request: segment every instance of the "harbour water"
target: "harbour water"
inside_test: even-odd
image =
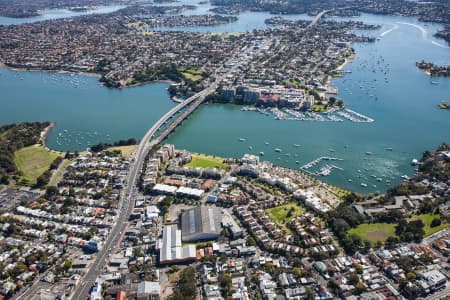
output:
[[[118,10],[125,7],[121,5],[113,5],[111,6],[101,6],[91,9],[84,11],[73,11],[66,9],[50,9],[41,11],[39,16],[32,17],[26,18],[14,18],[4,17],[0,16],[0,25],[13,25],[25,23],[30,23],[48,20],[66,18],[73,17],[90,14],[101,14],[110,13]]]
[[[447,111],[438,109],[437,104],[443,100],[449,100],[450,78],[433,78],[439,84],[431,84],[431,79],[415,67],[415,62],[422,59],[439,64],[450,64],[450,50],[444,41],[431,37],[440,25],[422,23],[412,18],[364,15],[354,19],[383,25],[380,30],[364,33],[380,37],[377,42],[370,44],[355,44],[356,58],[344,68],[351,72],[333,80],[332,85],[339,87],[339,97],[344,99],[348,108],[376,120],[370,123],[275,120],[274,116],[241,110],[240,106],[215,104],[202,106],[167,140],[180,148],[226,157],[239,157],[246,153],[265,154],[263,158],[283,166],[297,168],[320,157],[334,157],[339,159],[332,162],[337,168],[333,168],[330,175],[321,178],[328,182],[362,192],[383,191],[402,180],[401,175],[410,175],[415,171],[410,163],[413,158],[420,158],[422,151],[434,148],[442,142],[450,143],[450,116]],[[122,90],[111,90],[98,85],[98,77],[40,72],[18,72],[0,68],[0,87],[2,95],[0,99],[0,125],[20,121],[55,121],[56,125],[48,139],[49,147],[59,150],[83,150],[91,144],[133,137],[140,138],[155,121],[175,104],[170,101],[166,89],[168,84],[158,83]],[[254,12],[240,15],[244,31],[258,27],[251,20],[259,18]],[[241,27],[208,28],[209,32],[231,32],[242,31]],[[180,30],[205,30],[205,26]]]
[[[167,90],[168,84],[164,83],[154,83],[132,88],[120,90],[106,88],[98,84],[98,77],[44,72],[32,72],[12,71],[1,67],[0,72],[0,88],[1,92],[0,103],[0,125],[23,121],[52,121],[56,123],[47,140],[47,144],[50,148],[63,151],[70,150],[84,150],[91,145],[101,142],[111,142],[132,137],[141,138],[150,127],[167,111],[176,104],[169,99]]]
[[[333,169],[330,175],[321,179],[360,192],[382,192],[402,180],[401,176],[413,174],[415,167],[411,166],[411,159],[420,157],[424,150],[433,149],[443,142],[450,143],[450,117],[447,112],[436,107],[441,100],[449,100],[450,78],[432,78],[439,84],[431,84],[431,79],[415,67],[415,62],[423,59],[438,64],[450,64],[450,51],[445,42],[433,37],[440,25],[419,22],[413,18],[385,16],[364,15],[353,19],[383,26],[380,30],[362,33],[381,38],[376,43],[360,43],[353,45],[358,55],[343,69],[350,72],[333,80],[331,84],[339,88],[339,97],[344,99],[347,107],[375,119],[373,123],[293,121],[275,120],[273,116],[244,111],[238,106],[217,104],[202,107],[176,132],[168,140],[182,148],[224,156],[238,157],[249,152],[256,154],[264,152],[264,158],[279,165],[296,168],[322,156],[331,156],[344,160],[332,162],[340,169]],[[245,142],[240,142],[237,138],[245,138]],[[282,149],[281,153],[275,152],[276,148]],[[295,148],[294,144],[302,145]]]

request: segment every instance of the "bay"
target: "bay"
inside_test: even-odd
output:
[[[362,192],[384,191],[402,180],[401,175],[412,176],[415,167],[411,166],[411,159],[420,157],[423,150],[433,149],[443,142],[450,143],[450,117],[448,111],[438,109],[437,104],[443,100],[449,101],[450,78],[430,78],[414,66],[415,62],[423,59],[439,64],[450,64],[450,52],[445,42],[432,36],[441,25],[419,22],[413,18],[390,16],[363,15],[353,19],[383,26],[380,30],[361,33],[380,37],[376,43],[358,43],[353,45],[358,55],[344,69],[352,72],[333,80],[332,85],[339,87],[339,97],[344,99],[347,107],[375,119],[374,123],[281,121],[257,113],[240,111],[240,106],[215,104],[201,106],[168,140],[179,148],[226,157],[240,157],[245,153],[265,153],[263,158],[285,167],[296,168],[320,156],[331,156],[344,160],[331,162],[344,170],[334,170],[330,176],[321,178],[327,182]],[[49,147],[59,150],[83,150],[91,144],[133,137],[140,138],[153,123],[175,104],[168,98],[167,84],[158,83],[120,90],[112,90],[98,85],[98,77],[41,72],[18,72],[0,68],[0,83],[1,95],[0,125],[21,121],[55,121],[56,125],[48,139]],[[258,13],[239,14],[239,26],[234,27],[233,23],[208,28],[202,27],[178,28],[185,31],[234,32],[264,27],[262,20],[271,15]],[[282,153],[275,152],[273,148],[282,148]],[[290,18],[297,19],[305,16],[297,15]],[[245,138],[247,142],[239,142],[238,138]]]

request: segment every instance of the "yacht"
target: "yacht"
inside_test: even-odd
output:
[[[367,187],[367,184],[363,183],[361,183],[362,188],[363,187]]]
[[[275,148],[274,151],[277,152],[282,152],[282,149],[278,148]]]
[[[243,142],[247,140],[243,138],[239,138],[239,141]]]
[[[264,156],[264,152],[261,151],[259,154],[260,156]]]

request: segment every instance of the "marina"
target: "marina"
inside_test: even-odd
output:
[[[334,109],[328,112],[324,112],[320,113],[311,111],[301,111],[292,109],[284,108],[281,109],[277,108],[262,108],[256,107],[244,106],[239,110],[247,112],[257,112],[266,116],[272,116],[276,120],[303,121],[330,122],[342,122],[346,120],[357,123],[368,123],[376,121],[369,117],[362,114],[349,109],[341,109],[343,110]]]
[[[343,77],[332,78],[331,85],[338,88],[340,97],[344,100],[346,108],[329,114],[304,112],[287,109],[272,109],[252,108],[248,111],[240,110],[244,107],[230,104],[211,104],[202,106],[173,133],[169,137],[167,142],[175,144],[177,148],[224,157],[240,157],[245,153],[264,154],[264,159],[285,167],[297,168],[319,157],[333,155],[344,160],[323,163],[336,166],[344,170],[332,169],[331,173],[323,178],[327,182],[361,192],[383,191],[403,180],[402,175],[412,176],[416,167],[411,166],[411,160],[420,156],[423,151],[434,148],[443,142],[450,143],[449,127],[450,120],[446,111],[437,109],[426,99],[447,99],[450,86],[450,78],[432,79],[440,84],[430,84],[430,78],[415,68],[414,62],[424,59],[440,65],[450,61],[450,51],[431,42],[440,42],[432,36],[439,26],[431,23],[427,28],[413,18],[390,16],[363,15],[352,20],[384,25],[373,33],[376,37],[397,24],[398,28],[386,34],[373,44],[357,43],[353,45],[357,55],[343,69]],[[158,83],[119,90],[107,89],[99,85],[97,77],[46,72],[18,72],[0,68],[0,87],[2,91],[0,117],[0,123],[5,124],[21,121],[53,121],[57,124],[50,133],[47,142],[48,147],[57,150],[81,151],[93,144],[142,136],[149,126],[176,104],[168,97],[167,84]],[[396,22],[417,23],[428,31],[427,38],[423,39],[417,28]],[[262,15],[249,13],[241,17],[256,19]],[[354,122],[337,113],[342,112],[361,122]],[[309,171],[318,172],[323,165],[318,165]],[[284,150],[283,154],[274,151],[275,147]],[[368,151],[375,155],[365,155]]]

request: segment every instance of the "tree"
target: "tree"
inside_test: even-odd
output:
[[[360,280],[358,275],[355,273],[353,273],[348,276],[348,278],[349,284],[354,285],[356,285],[359,281]]]
[[[194,300],[196,296],[196,269],[192,267],[188,267],[182,270],[180,274],[180,278],[178,282],[178,288],[174,294],[169,298],[172,300]]]
[[[409,272],[406,274],[406,278],[410,281],[414,281],[416,278],[416,274],[413,272]]]
[[[231,274],[227,273],[220,273],[219,276],[218,280],[220,285],[224,291],[224,298],[226,298],[231,295],[232,278]]]
[[[0,178],[0,184],[7,185],[9,184],[9,176],[5,174],[6,175],[2,175]]]
[[[354,293],[358,295],[366,291],[366,287],[363,282],[359,281],[361,282],[359,282],[355,285],[355,289]]]
[[[433,219],[430,225],[430,227],[436,227],[441,225],[441,221],[440,218],[437,218]]]
[[[392,246],[398,243],[399,241],[400,240],[396,237],[391,236],[387,238],[385,242],[386,245],[388,246]]]
[[[51,199],[59,194],[58,188],[54,186],[50,186],[46,188],[46,191],[45,196],[47,199]]]
[[[247,245],[250,246],[256,246],[256,242],[253,237],[249,236],[247,239]]]

